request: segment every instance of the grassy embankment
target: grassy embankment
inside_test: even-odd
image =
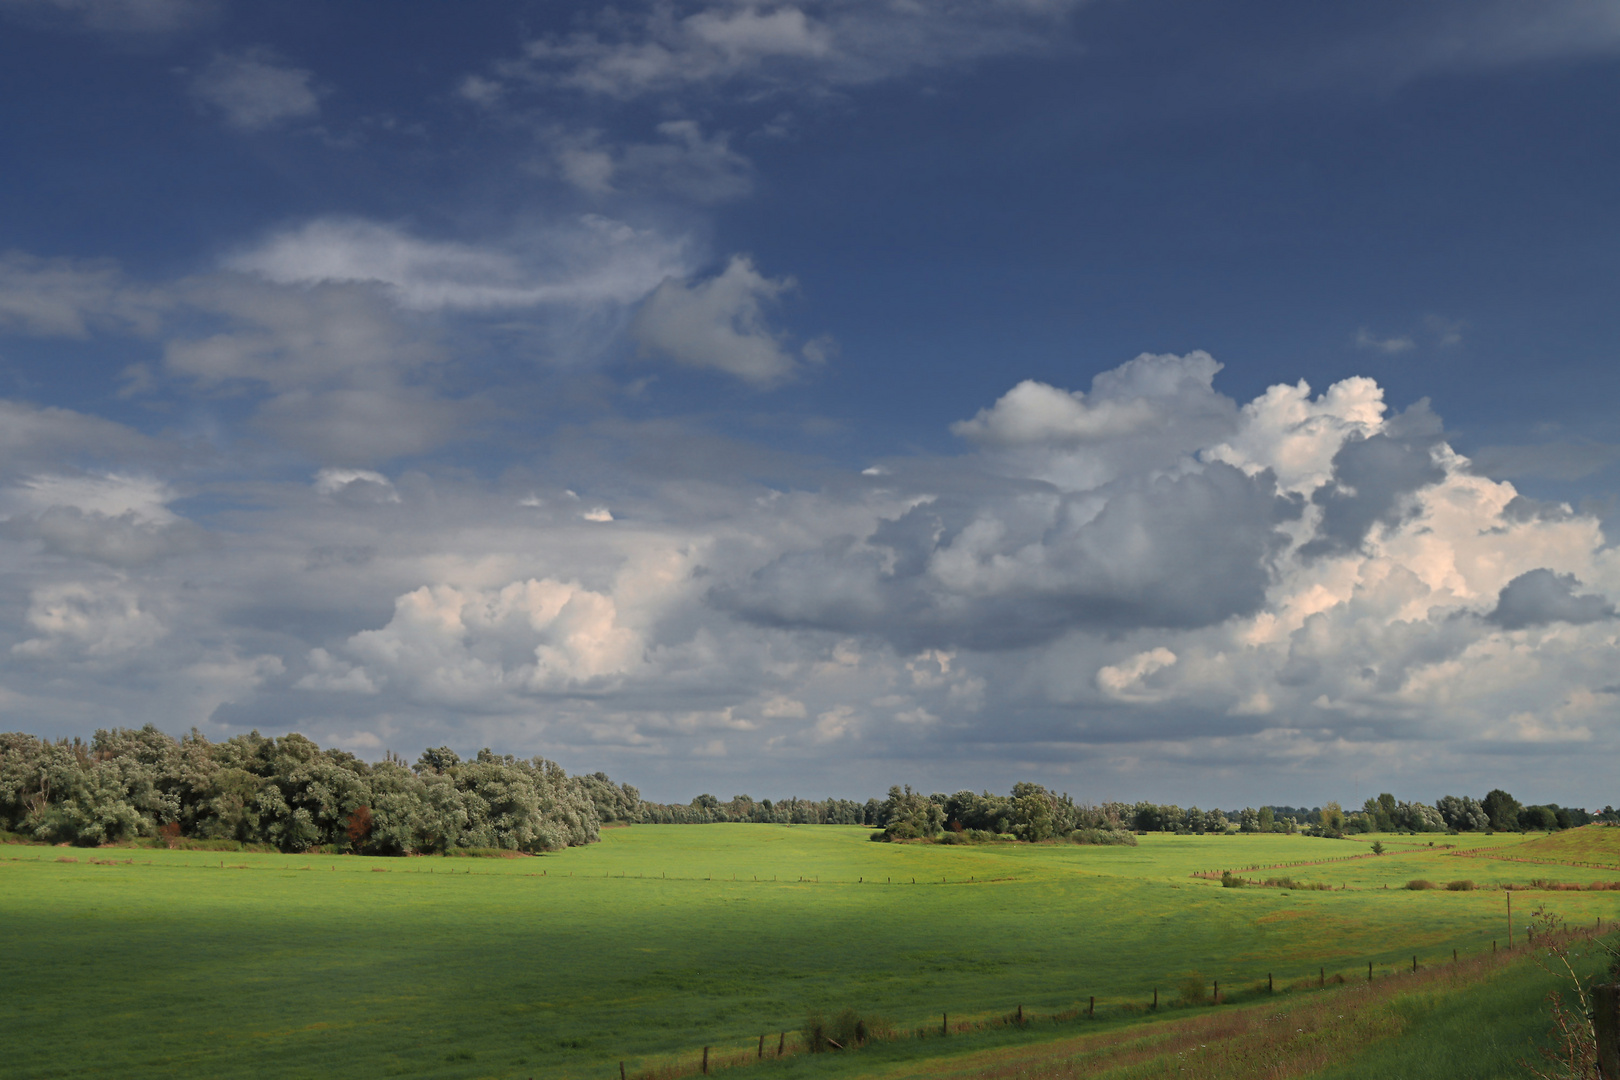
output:
[[[601,844],[538,859],[467,861],[0,846],[0,986],[7,988],[0,1023],[3,1076],[589,1076],[690,1067],[705,1044],[719,1057],[757,1047],[757,1035],[797,1029],[807,1010],[881,1012],[902,1029],[987,1020],[1023,1006],[1038,1021],[1026,1029],[994,1028],[951,1044],[951,1054],[1142,1023],[1154,987],[1168,1008],[1183,980],[1219,979],[1228,998],[1246,996],[1271,973],[1280,988],[1338,972],[1363,981],[1369,959],[1380,978],[1409,967],[1414,952],[1423,966],[1486,953],[1506,932],[1502,895],[1485,887],[1539,878],[1594,879],[1486,856],[1542,851],[1519,837],[1475,837],[1451,849],[1384,836],[1390,855],[1353,860],[1367,845],[1289,837],[1145,837],[1139,848],[886,846],[867,842],[864,829],[735,825],[609,830]],[[907,1040],[854,1054],[793,1058],[758,1072],[868,1072],[939,1054],[937,1041]],[[1300,882],[1328,882],[1334,890],[1225,889],[1192,873],[1281,863]],[[1620,893],[1563,892],[1515,896],[1515,914],[1542,900],[1578,924],[1620,915]],[[1415,878],[1476,880],[1475,892],[1410,892],[1398,886]],[[1097,995],[1097,1019],[1048,1020]]]

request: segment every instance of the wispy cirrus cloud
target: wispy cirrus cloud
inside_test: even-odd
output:
[[[848,0],[809,0],[797,4],[713,3],[647,3],[593,29],[528,42],[521,58],[496,65],[478,86],[486,96],[494,85],[529,82],[547,84],[617,99],[742,83],[779,91],[806,91],[876,82],[923,70],[998,56],[1049,51],[1056,46],[1050,30],[1081,4],[1080,0],[987,3],[980,0],[954,0],[926,5]]]
[[[106,34],[166,35],[192,27],[208,19],[220,6],[213,0],[0,0],[0,14],[43,21],[60,20],[71,26]]]
[[[276,233],[226,259],[226,267],[282,284],[361,283],[379,286],[399,305],[416,310],[487,310],[552,305],[630,304],[649,294],[664,278],[687,272],[687,241],[595,215],[586,215],[571,223],[545,228],[498,246],[418,238],[397,225],[352,219],[320,218]]]

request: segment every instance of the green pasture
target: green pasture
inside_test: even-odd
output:
[[[1412,892],[1396,887],[1411,877],[1526,883],[1534,876],[1584,880],[1601,875],[1461,855],[1410,837],[1381,837],[1391,854],[1360,860],[1367,843],[1282,836],[1142,837],[1139,847],[959,846],[871,844],[861,828],[732,824],[607,829],[600,844],[536,859],[377,858],[0,845],[0,1077],[268,1076],[603,1077],[667,1062],[701,1049],[751,1047],[759,1034],[797,1029],[807,1009],[876,1011],[906,1028],[1024,1008],[1045,1015],[1096,995],[1105,1019],[1196,974],[1241,994],[1274,973],[1280,988],[1326,971],[1364,978],[1369,959],[1379,974],[1489,948],[1506,930],[1502,892]],[[1543,902],[1573,921],[1620,917],[1620,892],[1515,893],[1515,916]],[[1226,887],[1190,875],[1286,861],[1313,864],[1253,873],[1332,883],[1332,892]],[[1471,842],[1505,855],[1524,838],[1500,836]]]

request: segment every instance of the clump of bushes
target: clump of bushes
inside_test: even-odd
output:
[[[1475,883],[1471,880],[1464,879],[1447,882],[1446,889],[1450,891],[1472,891],[1476,888]]]
[[[1179,994],[1181,1002],[1188,1005],[1200,1005],[1205,1002],[1207,995],[1207,984],[1201,974],[1194,973],[1182,981],[1179,988]]]
[[[1287,876],[1265,879],[1264,884],[1268,887],[1273,887],[1297,891],[1330,891],[1332,886],[1326,883],[1304,883]]]
[[[806,1048],[813,1054],[834,1050],[852,1050],[860,1048],[876,1038],[884,1038],[892,1033],[892,1024],[885,1018],[875,1015],[864,1015],[853,1009],[845,1009],[829,1020],[816,1010],[807,1014],[802,1030]]]
[[[1438,888],[1435,883],[1426,879],[1412,879],[1407,882],[1404,888],[1414,891],[1430,890]]]
[[[1298,891],[1328,891],[1332,889],[1331,885],[1324,883],[1305,883],[1288,876],[1271,877],[1261,880],[1247,879],[1224,870],[1220,880],[1224,888],[1233,888],[1251,885]]]
[[[1138,840],[1133,833],[1120,829],[1090,828],[1078,828],[1069,834],[1069,838],[1073,843],[1091,845],[1114,845],[1137,846]]]

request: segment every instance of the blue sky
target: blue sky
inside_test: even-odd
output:
[[[426,5],[139,0],[0,0],[0,723],[52,736],[149,721],[174,732],[300,731],[371,757],[436,744],[542,754],[682,800],[699,791],[865,795],[898,781],[943,791],[1037,779],[1085,796],[1228,804],[1513,791],[1522,798],[1602,805],[1615,738],[1620,440],[1614,427],[1620,12],[1596,2],[1325,5],[1045,0]]]

